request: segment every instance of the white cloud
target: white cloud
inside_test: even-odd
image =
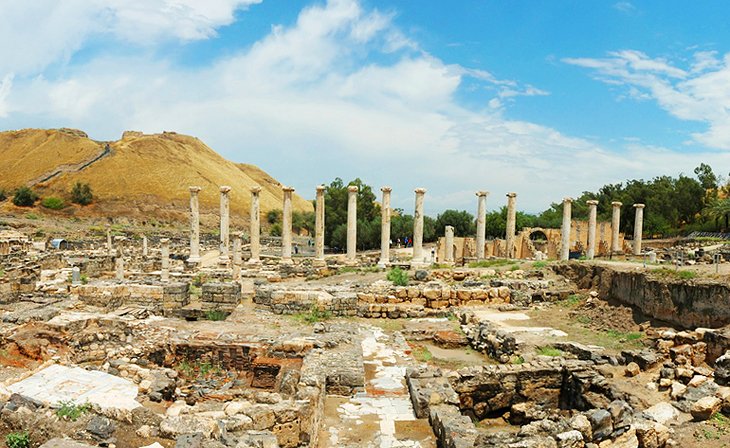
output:
[[[8,107],[6,103],[6,99],[8,96],[12,87],[13,76],[9,74],[4,77],[0,83],[0,117],[6,117],[8,114]]]
[[[695,142],[712,148],[730,149],[730,115],[727,108],[730,103],[730,54],[719,60],[714,52],[701,51],[694,54],[694,61],[688,71],[680,68],[661,58],[652,58],[638,51],[627,50],[608,54],[609,58],[596,59],[586,58],[573,58],[563,59],[567,63],[593,69],[598,79],[606,83],[625,86],[629,97],[641,100],[653,99],[665,110],[678,119],[705,123],[709,127],[706,132],[691,134]]]
[[[262,0],[65,0],[6,0],[0,3],[0,43],[0,75],[11,72],[23,75],[39,71],[54,63],[66,61],[90,39],[117,39],[143,45],[153,45],[160,40],[177,39],[184,41],[205,39],[214,36],[216,28],[232,23],[236,11],[261,2]]]
[[[632,13],[636,11],[636,7],[631,3],[627,1],[621,1],[614,4],[613,8],[624,13]]]
[[[239,53],[231,54],[201,68],[185,69],[140,51],[130,56],[110,55],[67,66],[61,75],[16,76],[5,100],[7,117],[0,119],[0,127],[78,127],[98,139],[117,139],[125,128],[153,132],[172,130],[197,136],[231,160],[257,164],[307,197],[313,195],[313,186],[339,176],[345,179],[360,177],[374,186],[394,185],[394,205],[412,210],[414,186],[428,187],[426,211],[431,214],[446,208],[474,208],[474,190],[490,189],[490,208],[501,206],[508,191],[518,191],[520,208],[535,211],[562,197],[632,177],[649,177],[695,166],[694,159],[713,162],[703,154],[683,155],[670,152],[659,167],[648,152],[632,147],[629,155],[612,153],[588,139],[569,137],[550,127],[503,117],[503,101],[522,95],[545,95],[539,88],[497,78],[490,73],[445,63],[421,50],[393,24],[392,15],[365,10],[357,0],[331,0],[325,4],[304,8],[294,26],[273,26],[271,33]],[[646,61],[637,53],[615,54],[614,60],[581,60],[585,64],[643,77],[678,75],[666,61]],[[466,77],[498,92],[482,111],[462,107],[457,98]],[[387,63],[375,63],[369,54],[388,51]],[[215,15],[217,22],[225,21],[225,14]]]

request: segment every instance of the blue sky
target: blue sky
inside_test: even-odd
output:
[[[517,191],[519,209],[536,212],[564,197],[628,179],[691,172],[701,162],[709,163],[724,176],[730,168],[730,31],[726,22],[730,8],[725,2],[635,1],[507,1],[261,0],[36,0],[9,0],[0,4],[0,130],[36,127],[77,127],[99,140],[115,140],[128,128],[152,133],[170,130],[197,136],[230,160],[256,164],[306,197],[313,197],[315,185],[340,177],[347,180],[357,177],[374,186],[392,185],[394,206],[413,209],[413,188],[426,187],[426,212],[433,215],[447,208],[476,209],[475,190],[490,190],[489,209],[503,206],[506,192]]]

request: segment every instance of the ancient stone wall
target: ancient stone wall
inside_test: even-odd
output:
[[[717,328],[730,323],[730,307],[726,306],[730,299],[730,285],[707,281],[661,278],[650,272],[617,271],[608,267],[582,263],[569,263],[552,266],[556,273],[566,276],[577,284],[579,288],[597,290],[602,297],[637,307],[641,312],[650,317],[667,322],[680,328],[697,327]]]
[[[150,285],[146,284],[137,284],[94,283],[85,285],[72,285],[70,289],[71,295],[77,295],[82,302],[109,310],[124,306],[135,306],[144,308],[154,313],[168,316],[177,314],[180,309],[189,303],[189,283],[175,283]]]
[[[222,311],[227,313],[231,313],[241,301],[241,284],[237,282],[222,283],[210,282],[202,285],[201,298],[201,305],[202,311]]]

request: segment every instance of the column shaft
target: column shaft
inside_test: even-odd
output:
[[[220,250],[219,263],[226,264],[229,260],[229,193],[231,188],[227,186],[220,186]]]
[[[454,263],[454,226],[445,226],[445,263]]]
[[[588,235],[588,246],[586,252],[586,259],[590,260],[594,259],[595,255],[596,238],[597,210],[598,201],[594,200],[588,200],[587,203],[589,207]]]
[[[476,219],[476,256],[479,261],[485,258],[485,249],[486,227],[486,203],[488,192],[484,191],[478,191],[476,194],[478,198],[477,214]]]
[[[390,247],[391,223],[390,205],[391,199],[391,187],[385,186],[381,188],[382,193],[381,216],[381,253],[379,263],[380,267],[385,267],[390,261],[389,251]]]
[[[563,198],[563,215],[561,231],[561,237],[560,260],[565,261],[569,260],[571,227],[572,215],[572,198]]]
[[[635,209],[634,238],[634,255],[641,255],[642,247],[643,225],[643,213],[645,205],[643,204],[634,204]]]
[[[169,282],[169,239],[165,238],[160,240],[161,246],[161,281],[165,282]]]
[[[358,186],[348,186],[347,227],[347,249],[346,260],[351,263],[356,261],[357,228],[357,200]]]
[[[417,263],[424,263],[423,248],[423,239],[424,217],[424,196],[427,189],[419,188],[415,190],[416,195],[415,202],[414,222],[413,241],[413,256],[412,260]]]
[[[200,261],[200,224],[199,201],[198,195],[202,188],[195,186],[189,187],[190,195],[190,223],[191,227],[190,242],[190,252],[188,260],[190,262],[196,263]]]
[[[324,241],[325,219],[325,192],[326,188],[323,184],[316,187],[316,199],[315,222],[315,260],[319,262],[324,262]]]
[[[612,204],[612,218],[611,229],[612,233],[611,242],[611,252],[615,254],[621,252],[621,248],[619,239],[620,221],[621,207],[623,203],[615,201]]]
[[[255,185],[251,190],[250,225],[249,234],[250,232],[250,246],[251,256],[248,262],[254,264],[260,262],[260,195],[261,187]]]
[[[283,206],[282,229],[282,263],[292,263],[292,194],[295,188],[289,187],[283,187]]]
[[[514,244],[515,246],[516,223],[516,198],[517,194],[513,192],[507,194],[507,211],[506,234],[506,258],[513,258],[515,255],[515,251]]]

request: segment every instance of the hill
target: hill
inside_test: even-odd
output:
[[[27,130],[0,132],[0,188],[11,190],[23,185],[30,185],[42,196],[57,196],[68,199],[71,187],[77,180],[91,185],[95,198],[94,205],[85,208],[73,207],[65,212],[80,215],[100,215],[181,220],[186,219],[189,205],[189,185],[201,186],[200,201],[203,219],[214,220],[219,211],[219,185],[231,185],[231,213],[234,218],[242,219],[248,216],[250,204],[250,188],[255,185],[261,185],[261,212],[282,208],[282,184],[256,166],[228,161],[196,138],[171,132],[149,135],[131,131],[125,132],[120,140],[112,142],[93,141],[83,132],[69,129],[47,130]],[[294,211],[312,211],[312,203],[295,194],[293,204]]]

